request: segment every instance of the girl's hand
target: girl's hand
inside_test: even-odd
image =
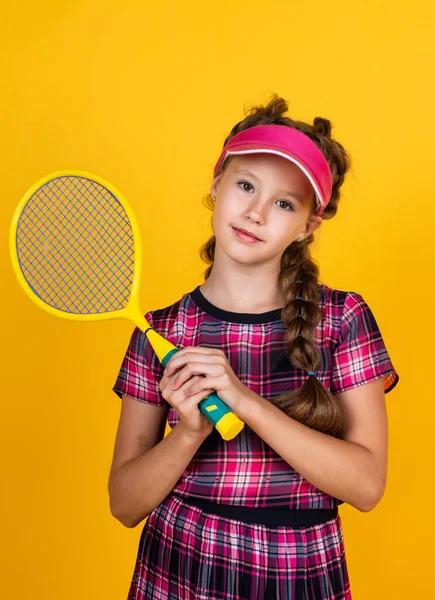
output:
[[[176,396],[175,400],[185,398],[187,394],[195,398],[196,405],[206,396],[215,391],[219,396],[236,415],[240,409],[244,398],[253,393],[240,380],[233,371],[224,352],[219,349],[195,346],[190,346],[178,351],[172,355],[164,371],[165,385],[171,390],[180,392],[180,395]],[[206,418],[197,407],[198,412],[208,422]],[[166,384],[168,376],[171,380],[170,384]],[[171,399],[175,397],[170,391]]]
[[[188,435],[195,438],[205,439],[213,430],[213,424],[203,415],[198,406],[199,402],[206,396],[215,390],[203,388],[201,392],[193,393],[192,389],[199,379],[204,379],[204,376],[193,376],[182,385],[178,385],[175,392],[173,388],[174,381],[178,376],[178,372],[170,376],[164,375],[161,380],[159,385],[163,396],[176,411],[180,417],[180,421]]]

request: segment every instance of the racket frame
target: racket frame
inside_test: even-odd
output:
[[[76,321],[97,321],[115,318],[126,318],[133,322],[142,332],[151,326],[141,312],[138,300],[139,288],[142,266],[142,243],[138,221],[129,203],[120,191],[106,179],[84,170],[66,169],[50,173],[41,178],[27,190],[14,212],[10,227],[9,246],[13,269],[21,287],[29,298],[39,307],[54,316]],[[75,177],[73,176],[91,180],[105,187],[120,203],[127,214],[132,230],[134,245],[134,268],[130,296],[127,306],[119,310],[102,313],[82,314],[73,314],[51,306],[42,300],[31,287],[23,275],[18,256],[17,239],[17,232],[19,225],[19,221],[27,203],[39,188],[53,179],[61,177]]]

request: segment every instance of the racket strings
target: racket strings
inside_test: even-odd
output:
[[[27,202],[20,217],[17,229],[17,255],[23,275],[35,293],[44,301],[57,309],[72,313],[89,314],[123,309],[128,303],[134,270],[134,242],[132,228],[125,209],[113,194],[103,186],[91,180],[76,176],[65,176],[51,180],[39,188]]]

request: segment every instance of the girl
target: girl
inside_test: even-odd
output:
[[[387,421],[384,396],[399,380],[370,307],[359,293],[333,289],[318,280],[319,270],[309,254],[315,229],[336,214],[343,179],[350,166],[350,157],[339,142],[332,139],[330,121],[316,117],[312,125],[288,118],[286,101],[274,95],[267,105],[254,108],[232,128],[215,167],[210,198],[214,234],[201,249],[201,257],[210,263],[203,283],[171,305],[145,314],[150,325],[179,348],[164,371],[144,333],[135,328],[113,389],[123,400],[109,483],[111,513],[123,524],[132,528],[146,517],[128,599],[240,600],[244,599],[329,600],[351,599],[351,594],[338,505],[346,502],[363,512],[374,508],[385,492],[387,465]],[[198,408],[199,401],[214,390],[246,426],[233,440],[225,441]],[[164,437],[166,417],[172,430]]]

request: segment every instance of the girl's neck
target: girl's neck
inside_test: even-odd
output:
[[[227,311],[242,313],[261,313],[282,308],[285,303],[284,299],[277,294],[273,297],[267,298],[259,298],[259,292],[252,289],[239,290],[233,294],[227,290],[223,290],[207,280],[199,288],[204,297],[211,303]]]

